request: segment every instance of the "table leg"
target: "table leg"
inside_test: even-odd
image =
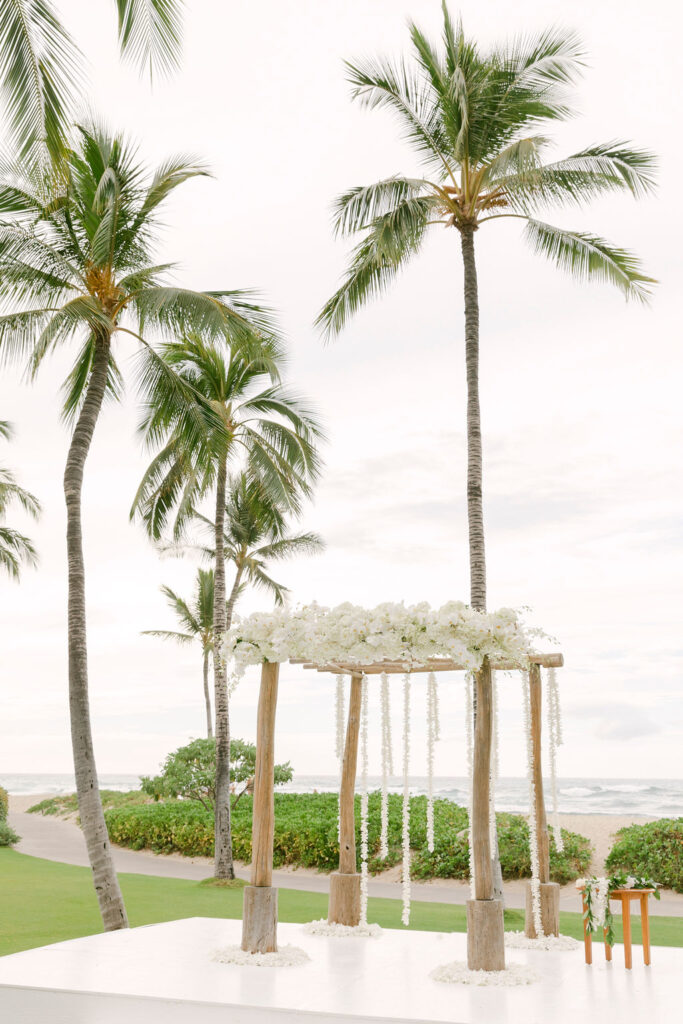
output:
[[[626,969],[631,969],[632,965],[631,925],[631,917],[630,898],[622,898],[622,913],[623,931],[624,951],[625,965]]]
[[[588,965],[592,964],[592,936],[587,927],[585,917],[582,918],[583,924],[585,956],[585,961]],[[587,904],[584,896],[582,894],[583,912],[584,916],[587,912]]]
[[[608,962],[611,962],[612,958],[612,948],[607,939],[608,931],[606,927],[604,930],[604,939],[605,957]]]
[[[648,894],[644,894],[640,896],[641,910],[641,923],[644,961],[645,965],[650,965],[651,961],[650,950],[649,911]]]

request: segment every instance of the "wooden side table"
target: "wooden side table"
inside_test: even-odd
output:
[[[623,936],[625,965],[626,969],[632,969],[631,905],[631,901],[639,898],[641,907],[641,923],[644,963],[649,966],[651,962],[649,924],[649,910],[648,899],[656,890],[650,889],[615,889],[610,895],[610,899],[621,901],[622,911]],[[584,919],[583,923],[585,956],[585,963],[592,964],[592,933],[588,930]],[[606,941],[607,929],[604,929],[605,943],[604,941],[606,961],[612,961],[612,948]],[[587,910],[585,891],[581,888],[583,911],[584,915]]]

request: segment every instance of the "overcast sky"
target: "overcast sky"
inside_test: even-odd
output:
[[[405,47],[407,17],[436,32],[441,18],[438,0],[189,0],[183,70],[151,91],[117,61],[113,3],[103,0],[62,0],[57,4],[91,62],[92,104],[113,125],[134,135],[151,166],[177,152],[198,154],[209,162],[216,177],[187,184],[168,206],[160,257],[181,263],[178,279],[195,288],[258,287],[279,310],[291,351],[288,379],[315,402],[329,432],[325,473],[304,523],[327,539],[327,553],[278,568],[295,601],[327,603],[466,599],[469,592],[465,501],[465,395],[461,261],[457,233],[436,231],[416,263],[332,345],[324,346],[311,324],[344,268],[346,245],[331,238],[329,203],[341,190],[397,173],[421,173],[388,113],[366,112],[351,103],[341,60]],[[625,304],[620,294],[603,286],[578,286],[525,248],[519,226],[489,224],[476,235],[481,301],[481,380],[490,607],[530,605],[534,621],[558,638],[567,662],[560,675],[566,728],[559,770],[565,775],[670,777],[680,774],[683,580],[683,506],[680,311],[679,117],[680,11],[668,2],[520,0],[516,4],[468,0],[452,7],[481,44],[558,22],[581,32],[590,58],[574,121],[555,129],[558,155],[597,141],[627,138],[660,154],[662,187],[656,200],[603,199],[587,210],[559,212],[554,219],[636,249],[660,284],[650,309]],[[131,389],[123,405],[105,410],[87,464],[84,498],[92,717],[100,772],[152,772],[167,752],[203,730],[200,653],[139,635],[142,629],[175,627],[158,587],[165,582],[189,597],[196,568],[190,561],[160,560],[127,513],[146,461],[135,433],[138,409]],[[69,435],[59,421],[58,388],[70,365],[67,353],[47,364],[33,387],[8,370],[0,378],[0,418],[14,421],[18,437],[0,456],[45,505],[41,524],[28,526],[41,554],[40,568],[15,585],[0,579],[1,772],[63,772],[71,769],[67,700],[65,519],[61,482]],[[308,774],[333,772],[333,679],[285,668],[280,691],[277,756]],[[465,772],[462,680],[440,677],[443,726],[436,772],[455,776]],[[502,681],[502,773],[524,774],[519,682]],[[233,699],[233,735],[253,739],[258,676],[251,672]],[[424,686],[415,686],[414,771],[424,775]],[[269,607],[266,597],[248,594],[242,611]],[[379,743],[371,751],[370,771],[379,769]]]

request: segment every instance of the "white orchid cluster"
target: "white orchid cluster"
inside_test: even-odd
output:
[[[360,737],[361,741],[361,872],[360,886],[361,894],[360,921],[361,926],[367,926],[368,890],[368,806],[369,802],[368,785],[368,678],[364,675],[362,680]]]
[[[527,752],[527,770],[529,789],[529,835],[531,870],[531,876],[532,914],[536,935],[541,938],[544,934],[542,924],[540,890],[540,869],[538,839],[538,824],[536,816],[536,794],[534,776],[534,765],[533,746],[531,726],[531,704],[530,679],[528,671],[521,671],[524,720]]]
[[[403,786],[402,831],[402,922],[406,927],[410,922],[411,899],[410,852],[410,778],[409,774],[410,762],[410,702],[411,680],[410,674],[405,674],[403,680]]]
[[[468,844],[470,893],[471,899],[475,899],[475,867],[472,834],[473,800],[473,761],[474,731],[473,711],[474,703],[473,695],[474,677],[472,672],[467,672],[465,678],[465,705],[466,743],[468,778]]]
[[[315,603],[294,609],[279,608],[267,613],[259,612],[237,621],[223,639],[223,657],[234,662],[235,677],[239,678],[247,666],[264,662],[282,662],[292,659],[305,659],[319,664],[344,663],[362,666],[386,659],[421,665],[431,658],[451,658],[469,669],[478,670],[485,656],[495,660],[507,660],[522,668],[527,664],[532,640],[542,634],[524,626],[515,610],[506,608],[490,613],[478,612],[461,602],[450,602],[435,610],[427,602],[409,606],[399,603],[383,603],[371,610],[347,603],[328,609]]]
[[[557,747],[563,743],[561,720],[559,690],[555,668],[549,668],[547,675],[547,696],[550,774],[553,815],[553,830],[556,847],[559,853],[564,850],[558,807],[557,770]]]
[[[387,674],[382,672],[381,679],[381,736],[382,772],[380,856],[385,859],[388,855],[388,831],[389,817],[388,788],[389,778],[393,773],[393,762],[390,707],[389,682]]]
[[[427,688],[427,759],[428,781],[427,822],[427,844],[429,852],[434,852],[434,767],[435,745],[439,738],[440,732],[438,694],[438,687],[436,674],[432,672],[428,675]]]

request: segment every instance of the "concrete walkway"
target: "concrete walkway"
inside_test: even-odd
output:
[[[22,839],[16,847],[18,852],[45,859],[80,866],[89,866],[85,842],[80,828],[73,823],[56,817],[10,811],[8,821]],[[208,858],[160,855],[113,846],[114,861],[117,872],[196,880],[211,877],[213,861]],[[463,905],[470,895],[468,883],[453,880],[442,882],[413,883],[411,888],[412,900]],[[324,893],[329,892],[329,875],[304,870],[273,870],[273,883],[276,887]],[[683,916],[683,896],[666,891],[660,901],[650,900],[650,915]],[[369,878],[369,896],[401,900],[401,882]],[[523,909],[525,898],[525,882],[520,880],[505,882],[506,907]],[[570,884],[561,888],[560,909],[580,912],[580,901],[574,886]],[[249,878],[249,866],[236,863],[236,874],[245,880]]]

